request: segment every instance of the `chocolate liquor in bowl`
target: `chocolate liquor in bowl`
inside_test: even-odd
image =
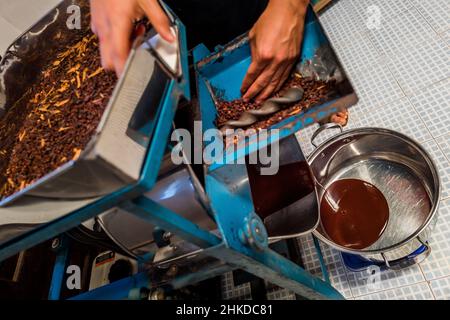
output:
[[[278,172],[274,175],[262,175],[257,165],[247,164],[247,168],[253,201],[256,212],[263,220],[282,209],[307,196],[314,192],[314,184],[307,161],[300,162],[294,162],[280,166]]]
[[[325,190],[321,198],[320,205],[320,217],[322,226],[325,232],[336,244],[353,249],[363,249],[368,247],[375,243],[381,236],[386,229],[389,218],[389,206],[385,197],[381,191],[373,185],[367,182],[356,179],[343,179],[334,182]]]

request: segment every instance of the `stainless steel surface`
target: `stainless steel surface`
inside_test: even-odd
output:
[[[269,242],[273,242],[281,240],[295,238],[312,232],[319,225],[319,217],[318,194],[315,188],[312,192],[290,205],[270,215],[263,221],[269,236]],[[297,141],[296,137],[292,136],[281,141],[279,147],[279,152],[280,166],[287,165],[294,163],[298,163],[307,162],[306,158]],[[311,181],[315,178],[311,175]]]
[[[60,218],[69,212],[71,212],[82,208],[98,200],[98,198],[94,198],[79,200],[64,200],[46,199],[29,196],[25,196],[14,202],[14,206],[8,206],[0,209],[0,244],[13,238],[37,228],[38,226]]]
[[[378,241],[371,246],[361,250],[355,250],[339,246],[327,237],[320,226],[314,233],[319,239],[341,251],[370,256],[384,254],[386,260],[393,260],[411,253],[427,240],[436,221],[438,207],[440,195],[440,183],[436,167],[429,155],[420,145],[411,139],[399,133],[390,130],[374,128],[362,128],[341,133],[325,142],[317,148],[309,158],[312,170],[318,182],[327,187],[336,180],[348,178],[353,178],[366,181],[377,187],[385,196],[389,206],[390,214],[387,228]]]
[[[340,124],[334,123],[327,123],[323,125],[319,127],[320,128],[316,130],[311,137],[311,143],[316,149],[318,146],[315,142],[315,140],[320,134],[326,130],[332,129],[335,128],[339,129],[341,133],[342,133],[344,129],[343,128]]]
[[[78,160],[69,162],[45,176],[27,188],[1,201],[0,206],[8,204],[25,194],[48,198],[63,199],[83,199],[96,197],[111,193],[126,185],[138,181],[147,146],[126,133],[138,104],[147,104],[142,95],[147,88],[166,74],[156,67],[156,59],[147,42],[151,40],[141,38],[133,47],[124,73],[116,87],[96,132]],[[70,43],[90,27],[89,18],[88,0],[63,0],[57,7],[49,12],[10,46],[0,63],[0,95],[5,101],[0,107],[0,111],[7,110],[28,89],[34,78],[42,69],[46,60],[60,47]],[[66,27],[67,9],[71,5],[80,5],[82,15],[82,30],[71,30]]]
[[[188,169],[184,167],[178,167],[173,171],[167,172],[165,176],[160,178],[154,188],[146,194],[147,197],[157,202],[163,206],[177,213],[195,223],[205,230],[214,230],[216,227],[206,208],[208,206],[201,202],[197,187],[195,187],[195,178],[192,177]],[[153,234],[154,226],[134,215],[119,208],[115,208],[98,217],[98,220],[105,231],[115,243],[135,255],[143,254],[157,248],[153,242]],[[174,237],[173,241],[177,241]]]

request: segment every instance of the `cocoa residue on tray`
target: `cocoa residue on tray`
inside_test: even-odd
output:
[[[303,78],[297,74],[292,74],[283,86],[281,90],[274,97],[278,96],[288,89],[294,87],[302,87],[305,91],[303,99],[299,102],[292,105],[260,121],[249,127],[251,129],[266,129],[276,124],[289,117],[297,114],[310,108],[315,105],[328,101],[336,94],[336,84],[332,81],[329,82],[315,81],[311,79]],[[227,121],[234,120],[238,120],[244,111],[258,109],[262,105],[254,102],[246,102],[241,99],[230,101],[218,100],[216,124],[218,128],[222,127]]]
[[[101,68],[97,37],[90,32],[86,32],[85,36],[79,41],[60,50],[27,91],[7,112],[0,121],[0,199],[11,195],[31,184],[71,160],[77,159],[92,137],[100,121],[116,83],[117,79],[114,73],[105,71]]]

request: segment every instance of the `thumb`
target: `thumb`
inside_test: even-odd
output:
[[[157,0],[139,0],[142,9],[145,13],[152,25],[161,37],[165,40],[172,43],[175,39],[175,37],[172,32],[170,27],[171,27],[170,21],[165,12],[162,8]]]

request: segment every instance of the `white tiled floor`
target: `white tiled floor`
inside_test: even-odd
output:
[[[435,160],[439,168],[443,185],[443,199],[439,213],[440,217],[431,242],[432,253],[429,259],[417,266],[399,272],[391,271],[383,273],[378,287],[367,284],[367,275],[346,270],[338,252],[324,245],[322,247],[333,285],[348,299],[450,299],[450,2],[446,0],[341,0],[322,15],[321,20],[361,99],[359,104],[352,109],[349,128],[365,126],[382,126],[397,130],[413,137],[421,142]],[[0,53],[4,51],[9,43],[43,13],[56,4],[59,0],[0,0]],[[299,238],[303,250],[306,268],[312,273],[320,277],[321,273],[311,237]],[[250,298],[249,286],[232,287],[231,273],[222,278],[225,298]],[[380,29],[368,30],[367,24],[373,12],[368,8],[373,5],[378,6],[382,14]],[[318,126],[312,126],[299,133],[299,139],[305,153],[309,154],[313,150],[308,140]],[[270,297],[276,299],[292,298],[292,294],[284,290],[270,293]],[[330,132],[318,139],[319,143],[334,132]]]
[[[338,252],[322,244],[322,249],[333,285],[348,299],[450,299],[450,17],[450,2],[446,0],[398,0],[340,0],[320,18],[360,98],[360,102],[351,110],[348,128],[373,126],[389,128],[403,133],[419,141],[430,154],[438,166],[442,183],[442,201],[440,206],[438,223],[431,240],[432,254],[427,260],[406,270],[382,272],[380,281],[372,285],[366,272],[353,272],[346,269]],[[307,236],[299,239],[303,252],[306,269],[315,275],[321,276],[320,267],[311,237]],[[365,24],[371,13],[368,9],[372,5],[378,5],[382,13],[382,23],[379,29],[369,30]],[[306,155],[314,150],[309,141],[312,134],[319,126],[315,125],[305,129],[298,134],[299,142]],[[337,130],[330,130],[317,139],[318,144],[335,134]]]
[[[434,300],[433,294],[429,286],[426,282],[423,282],[412,285],[399,287],[393,289],[379,292],[362,296],[357,298],[357,300],[415,300],[413,299],[422,300]]]
[[[424,263],[405,270],[383,272],[378,286],[368,285],[367,274],[337,268],[339,274],[334,275],[334,285],[348,298],[350,289],[352,299],[450,299],[450,44],[450,24],[449,11],[450,2],[446,0],[432,0],[428,1],[414,0],[391,1],[377,0],[341,0],[320,18],[360,97],[360,103],[350,110],[349,128],[369,126],[385,127],[399,131],[418,140],[430,154],[437,164],[442,182],[442,201],[440,206],[438,223],[431,240],[432,254]],[[368,6],[373,4],[382,6],[384,12],[390,12],[383,20],[380,30],[368,30],[364,22]],[[308,141],[317,126],[302,131],[298,136],[304,152],[308,154],[312,151]],[[342,20],[335,22],[341,15],[352,17],[353,21]],[[310,262],[307,266],[313,271],[318,269],[317,263]],[[348,39],[352,39],[361,43],[348,43]],[[312,252],[310,257],[305,259],[315,259]],[[332,262],[329,267],[336,269]]]

